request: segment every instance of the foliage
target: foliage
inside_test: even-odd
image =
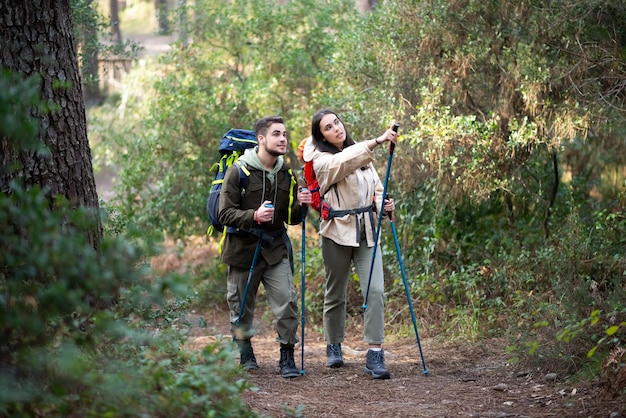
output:
[[[5,69],[0,66],[0,118],[0,138],[12,138],[14,142],[14,147],[42,153],[46,152],[41,143],[36,140],[38,133],[39,126],[29,115],[30,109],[34,106],[43,107],[40,101],[40,90],[39,85],[41,81],[40,77],[35,75],[23,80],[17,75]],[[3,166],[2,171],[11,168]]]
[[[280,114],[285,118],[295,145],[302,136],[303,115],[311,115],[310,92],[327,81],[320,76],[332,58],[335,37],[333,27],[350,27],[350,17],[357,13],[350,8],[347,1],[330,4],[313,0],[277,5],[258,0],[241,0],[232,2],[195,2],[192,10],[194,18],[188,29],[195,42],[189,45],[174,45],[170,53],[163,57],[146,102],[139,105],[149,110],[132,136],[123,138],[113,154],[121,172],[117,196],[124,215],[146,228],[161,228],[176,237],[206,230],[205,202],[211,179],[209,168],[218,158],[217,146],[223,133],[232,127],[251,128],[258,117],[270,114]],[[289,156],[294,166],[295,154]]]
[[[78,46],[77,50],[81,71],[82,81],[89,91],[97,91],[99,82],[98,58],[108,57],[124,58],[129,60],[136,59],[141,48],[137,43],[129,40],[122,42],[117,42],[113,37],[108,19],[102,13],[99,9],[97,0],[71,0],[71,6],[75,41]]]
[[[523,331],[531,347],[538,337],[549,337],[566,324],[584,318],[590,298],[607,313],[624,306],[623,225],[623,167],[625,119],[619,109],[624,106],[624,69],[620,49],[624,46],[623,4],[616,2],[545,2],[539,7],[531,2],[388,1],[367,17],[363,31],[344,34],[340,51],[351,57],[337,71],[368,106],[358,109],[362,121],[373,121],[391,107],[403,125],[391,185],[391,195],[402,196],[396,222],[403,239],[410,287],[424,309],[443,319],[442,329],[474,340],[487,333]],[[598,282],[603,298],[594,299],[589,283]],[[399,279],[394,279],[389,295],[401,295]],[[392,252],[388,237],[383,239],[384,252],[390,258]],[[387,262],[390,277],[400,277],[397,267]],[[554,316],[547,327],[532,326]],[[610,72],[616,76],[611,81],[605,80]],[[593,342],[578,347],[591,349]],[[559,349],[575,352],[575,347]],[[590,260],[583,267],[580,260]]]
[[[230,342],[217,341],[198,354],[184,350],[185,330],[178,320],[180,307],[190,293],[182,277],[174,275],[152,278],[144,258],[152,246],[146,235],[127,225],[123,234],[105,236],[97,250],[90,245],[84,232],[95,219],[86,209],[71,209],[67,202],[58,201],[53,212],[42,191],[34,187],[26,190],[16,178],[0,196],[0,349],[0,415],[13,417],[58,416],[194,416],[215,414],[221,416],[252,416],[238,395],[249,387],[242,377]],[[6,83],[5,77],[15,82],[15,89],[37,106],[29,81],[17,82],[14,76],[3,74],[1,83]],[[20,108],[7,107],[6,95],[0,95],[0,119]],[[13,113],[18,120],[33,124],[26,115]],[[13,132],[3,127],[2,135],[5,139]],[[9,142],[21,150],[21,142]]]
[[[626,37],[624,2],[595,0],[503,2],[428,0],[379,2],[375,12],[360,16],[345,3],[306,1],[279,5],[253,0],[197,3],[189,10],[193,44],[175,46],[157,67],[157,77],[138,93],[125,93],[124,114],[138,121],[116,120],[112,157],[121,168],[118,195],[123,216],[148,229],[161,228],[176,237],[205,230],[204,203],[211,179],[207,167],[218,158],[215,149],[220,135],[230,127],[248,127],[262,114],[279,113],[286,117],[294,146],[308,132],[310,115],[323,106],[339,111],[355,139],[371,137],[394,117],[402,123],[389,191],[396,200],[396,220],[411,293],[429,328],[473,341],[487,335],[509,335],[517,357],[533,355],[566,367],[581,367],[592,347],[596,356],[623,344],[624,270],[624,167],[626,120],[623,113],[626,81],[623,54]],[[404,294],[391,237],[385,232],[381,239],[388,283],[389,321],[407,322],[402,306]],[[322,260],[317,247],[307,251],[307,309],[312,320],[320,318]],[[593,328],[588,319],[597,310],[603,317]],[[385,154],[376,154],[381,175]],[[576,338],[553,338],[571,331]]]

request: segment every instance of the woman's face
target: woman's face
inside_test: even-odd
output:
[[[346,136],[345,129],[343,124],[336,115],[332,114],[326,114],[320,121],[320,129],[325,139],[331,144],[335,146],[340,149],[342,149]]]

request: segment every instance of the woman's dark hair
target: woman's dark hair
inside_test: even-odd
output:
[[[324,109],[317,112],[312,118],[311,133],[313,144],[317,149],[323,152],[337,153],[341,151],[340,149],[326,141],[320,127],[320,123],[323,117],[329,114],[335,115],[344,126],[346,136],[342,147],[345,148],[356,143],[351,137],[345,125],[339,116],[334,112],[328,109]]]

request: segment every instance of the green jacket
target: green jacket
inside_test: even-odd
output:
[[[290,169],[284,163],[283,157],[279,157],[275,167],[271,172],[264,169],[257,157],[256,148],[247,150],[239,159],[249,172],[247,188],[243,191],[240,189],[239,170],[234,164],[226,172],[220,196],[219,215],[220,223],[238,230],[226,234],[221,254],[221,260],[227,264],[242,268],[250,268],[260,232],[263,231],[263,242],[260,254],[269,265],[273,265],[290,256],[290,244],[285,225],[298,225],[302,220],[302,212],[297,196],[297,182]],[[266,200],[271,201],[275,207],[274,220],[259,225],[254,220],[254,211]]]

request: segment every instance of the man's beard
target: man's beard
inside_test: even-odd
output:
[[[284,152],[280,152],[276,150],[271,149],[267,147],[265,149],[267,153],[275,157],[277,157],[281,156],[285,154]]]

